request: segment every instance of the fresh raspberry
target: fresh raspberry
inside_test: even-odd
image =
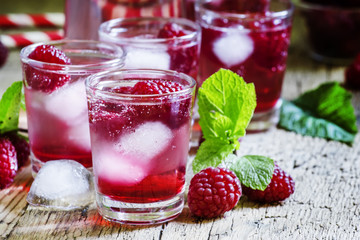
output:
[[[243,194],[247,196],[249,200],[254,201],[268,203],[282,201],[289,197],[294,191],[295,184],[291,176],[284,171],[275,163],[274,172],[270,183],[264,191],[252,189],[243,185],[242,187],[243,191]]]
[[[55,90],[71,80],[71,76],[64,74],[59,74],[51,72],[47,72],[43,70],[37,69],[27,65],[25,67],[26,81],[29,86],[34,89],[49,93]],[[59,49],[51,45],[39,45],[34,51],[29,54],[29,58],[31,59],[48,63],[62,64],[67,65],[71,64],[71,60]],[[52,71],[57,70],[52,67],[51,69]]]
[[[0,67],[2,67],[5,63],[7,59],[8,55],[8,48],[7,50],[6,45],[5,47],[1,41],[0,42]]]
[[[29,159],[30,152],[30,148],[28,143],[25,138],[24,138],[20,136],[15,132],[9,132],[3,135],[9,139],[15,148],[17,156],[18,169],[19,169],[27,163]]]
[[[2,189],[8,187],[13,181],[16,174],[18,168],[17,161],[17,157],[15,148],[9,139],[1,137],[0,140],[0,189]]]
[[[159,32],[158,34],[158,38],[167,38],[180,37],[186,35],[182,28],[177,24],[173,23],[166,23],[163,27]]]
[[[139,95],[156,94],[162,94],[174,92],[182,90],[182,85],[176,82],[167,81],[159,80],[150,80],[146,81],[140,81],[136,83],[133,87],[123,87],[114,89],[114,91],[118,93],[131,94]]]
[[[345,71],[345,84],[350,88],[360,90],[360,55],[359,53],[353,63],[349,66],[347,68]]]
[[[136,123],[138,118],[141,118],[141,120],[158,121],[158,120],[162,121],[166,124],[173,129],[177,128],[189,119],[191,114],[188,110],[191,103],[191,99],[189,98],[183,100],[177,101],[167,101],[167,95],[158,99],[161,104],[145,105],[140,105],[136,107],[136,113],[133,112],[129,115],[127,115],[127,119],[131,122]],[[177,82],[173,82],[164,80],[149,80],[145,81],[140,81],[136,83],[133,87],[122,87],[113,89],[114,92],[126,94],[142,95],[163,94],[175,92],[182,90],[183,86]],[[114,109],[119,109],[119,106],[115,106]],[[183,96],[179,96],[180,99]],[[118,110],[115,112],[119,112]]]
[[[191,211],[195,216],[207,218],[211,218],[219,216],[235,207],[239,200],[241,195],[241,188],[240,181],[232,171],[222,168],[209,167],[209,168],[204,169],[195,175],[191,180],[188,195],[188,205]]]
[[[170,69],[173,70],[184,73],[189,74],[191,70],[195,69],[197,65],[198,55],[198,46],[196,45],[189,47],[188,44],[184,44],[184,46],[176,45],[169,48],[168,52],[170,56]],[[175,23],[168,23],[163,26],[163,28],[159,31],[158,36],[160,38],[171,38],[185,36],[186,34],[182,28],[182,27]]]

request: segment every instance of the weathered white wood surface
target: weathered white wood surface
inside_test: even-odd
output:
[[[194,239],[271,239],[360,239],[360,135],[352,147],[336,142],[329,142],[318,138],[304,137],[282,130],[274,128],[267,132],[246,136],[241,143],[240,154],[260,154],[276,159],[285,170],[292,175],[296,182],[295,193],[282,204],[255,204],[242,198],[238,206],[222,218],[200,221],[191,216],[187,207],[179,217],[173,221],[162,225],[143,227],[126,226],[110,223],[102,219],[97,212],[94,205],[82,211],[45,211],[29,206],[25,200],[32,182],[30,168],[26,167],[18,175],[14,183],[10,188],[0,191],[0,239],[169,239],[173,240]],[[283,89],[283,97],[291,100],[304,91],[315,87],[323,82],[335,80],[342,82],[344,68],[328,66],[317,63],[308,58],[301,47],[303,37],[295,31],[289,54],[288,67]],[[5,67],[0,70],[0,95],[12,82],[22,79],[18,51],[13,51]],[[358,123],[360,118],[360,92],[356,92],[353,100],[356,111]]]

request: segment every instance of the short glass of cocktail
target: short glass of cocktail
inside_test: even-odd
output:
[[[114,70],[122,67],[125,54],[121,47],[113,44],[94,41],[61,40],[56,42],[42,43],[30,45],[22,49],[20,54],[23,71],[23,81],[25,88],[25,96],[28,130],[31,153],[30,157],[32,165],[33,176],[37,173],[43,164],[48,161],[62,159],[75,160],[88,168],[92,168],[92,162],[85,85],[85,78],[91,74],[107,70]]]
[[[99,37],[102,41],[111,42],[119,45],[125,49],[127,53],[125,64],[125,68],[147,68],[167,70],[172,70],[184,73],[191,76],[196,79],[198,71],[198,66],[200,50],[200,38],[201,34],[200,27],[196,23],[186,19],[178,18],[166,18],[147,17],[143,18],[114,19],[101,24],[99,30]]]
[[[184,190],[186,166],[188,157],[192,109],[196,84],[193,78],[185,74],[166,70],[135,69],[101,73],[90,76],[86,81],[86,85],[88,100],[91,144],[93,157],[93,169],[95,181],[97,206],[100,213],[105,219],[122,223],[133,224],[151,224],[164,222],[173,219],[181,213],[184,203]]]
[[[254,116],[249,126],[249,130],[258,131],[265,130],[273,126],[276,121],[276,111],[281,103],[280,98],[285,71],[292,23],[292,17],[294,8],[291,2],[286,0],[241,0],[237,1],[231,0],[221,0],[217,1],[205,0],[200,0],[196,2],[196,8],[197,20],[201,26],[202,30],[202,36],[199,73],[200,84],[206,79],[221,68],[229,69],[243,77],[245,81],[254,83],[257,97],[257,105]]]

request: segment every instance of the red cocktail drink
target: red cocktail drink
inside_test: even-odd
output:
[[[91,74],[106,70],[113,70],[119,68],[123,65],[123,52],[121,48],[112,44],[89,41],[66,41],[29,45],[20,52],[23,69],[29,138],[31,153],[31,160],[34,174],[38,171],[45,162],[60,159],[70,159],[81,163],[86,167],[92,167],[92,162],[85,85],[85,78]]]
[[[144,224],[167,221],[177,216],[182,211],[186,164],[189,146],[192,107],[195,85],[195,81],[189,76],[172,71],[152,70],[137,70],[133,69],[95,75],[87,79],[90,129],[93,158],[93,167],[97,192],[97,202],[100,213],[106,218],[114,221],[137,224]]]
[[[250,2],[242,1],[217,1],[213,2],[205,0],[197,2],[198,16],[198,20],[202,29],[202,37],[200,59],[200,70],[199,68],[200,81],[204,81],[212,74],[221,68],[229,69],[243,77],[245,81],[254,83],[257,97],[257,107],[255,111],[255,115],[271,112],[277,104],[280,98],[283,80],[286,67],[287,54],[290,41],[292,6],[290,3],[286,4],[276,1],[257,1],[259,4],[244,4]]]

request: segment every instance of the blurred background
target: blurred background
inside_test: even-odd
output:
[[[0,9],[0,14],[9,13],[29,13],[50,12],[63,12],[64,10],[64,6],[65,0],[11,0],[1,0]]]

